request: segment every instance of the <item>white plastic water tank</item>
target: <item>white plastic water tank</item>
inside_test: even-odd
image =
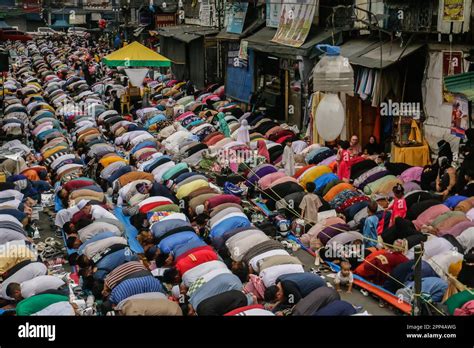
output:
[[[313,90],[323,92],[344,92],[348,93],[354,91],[354,73],[348,59],[340,55],[340,47],[328,45],[317,45],[316,47],[325,54],[316,65],[313,72]]]

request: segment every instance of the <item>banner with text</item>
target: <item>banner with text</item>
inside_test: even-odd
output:
[[[294,47],[300,47],[305,41],[310,31],[313,20],[319,5],[319,0],[296,0],[295,2],[287,3],[283,3],[281,6],[280,16],[278,28],[272,40],[274,42]]]

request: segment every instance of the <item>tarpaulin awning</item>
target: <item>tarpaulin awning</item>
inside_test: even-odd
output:
[[[128,45],[116,51],[115,51],[103,58],[105,64],[110,67],[124,66],[129,67],[171,67],[171,60],[135,41]]]
[[[70,27],[70,24],[68,23],[63,19],[59,19],[55,21],[55,23],[50,27],[57,28],[66,28]]]
[[[158,28],[156,30],[160,36],[168,38],[172,38],[183,42],[188,43],[201,37],[212,36],[218,33],[219,30],[212,28],[208,28],[199,26],[187,25],[182,26],[173,26]]]
[[[413,53],[425,45],[421,43],[413,43],[401,46],[399,41],[387,42],[380,45],[380,42],[372,39],[363,39],[361,40],[351,40],[341,46],[341,55],[342,55],[348,58],[351,64],[363,66],[369,68],[382,69],[386,68]],[[382,49],[382,60],[380,53]]]
[[[334,32],[334,33],[330,31],[310,32],[304,44],[300,47],[296,48],[276,43],[271,41],[276,33],[277,28],[265,27],[254,34],[246,38],[248,42],[248,47],[260,52],[263,52],[285,58],[293,58],[297,56],[303,56],[311,58],[321,53],[314,48],[318,44],[324,43],[333,44],[333,36],[336,45],[340,40],[340,31]]]
[[[452,93],[456,93],[465,95],[470,101],[474,101],[474,72],[469,72],[465,73],[449,76],[444,78],[444,83],[447,90]]]
[[[350,60],[354,58],[358,57],[374,49],[378,45],[380,45],[379,41],[374,39],[353,39],[346,42],[340,46],[340,52],[341,56],[348,58]]]
[[[145,68],[135,68],[131,69],[124,69],[127,75],[132,86],[140,87],[142,85],[145,78],[147,74],[149,69]]]
[[[75,15],[85,15],[90,12],[79,8],[67,7],[63,7],[65,8],[57,9],[51,9],[51,13],[57,15],[62,15],[69,16],[69,15],[73,10]]]
[[[258,19],[251,23],[248,27],[243,30],[241,34],[228,33],[226,28],[220,31],[216,37],[217,40],[228,40],[230,41],[235,40],[239,40],[242,38],[244,38],[253,33],[265,25],[266,20],[264,19],[258,18]]]

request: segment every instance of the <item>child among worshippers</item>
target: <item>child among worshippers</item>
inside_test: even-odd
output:
[[[395,218],[400,217],[405,219],[407,211],[407,206],[406,201],[404,197],[404,189],[402,185],[398,183],[397,185],[393,187],[394,199],[391,203],[387,209],[392,212],[389,226],[390,227],[394,225]]]
[[[368,247],[376,247],[377,243],[378,234],[377,233],[377,228],[379,221],[378,217],[374,214],[377,212],[378,206],[375,201],[371,201],[367,207],[368,215],[365,221],[363,228],[364,243],[368,249]]]
[[[287,140],[284,148],[283,155],[281,163],[283,166],[285,170],[285,174],[289,176],[293,176],[295,173],[295,162],[294,153],[292,147],[292,142],[291,140]]]
[[[318,223],[318,211],[322,204],[320,199],[314,192],[316,187],[314,182],[309,182],[306,184],[306,188],[307,194],[303,198],[299,206],[301,210],[301,218],[305,220],[306,223]]]
[[[388,158],[386,154],[383,153],[379,155],[376,158],[375,162],[376,162],[378,166],[384,166],[385,164],[386,161],[387,163]]]
[[[196,217],[193,223],[193,228],[194,226],[195,231],[199,236],[204,237],[206,236],[206,226],[209,219],[209,215],[203,212],[196,216]]]
[[[338,167],[337,174],[340,180],[342,180],[348,182],[350,177],[350,164],[351,154],[349,150],[350,146],[349,142],[347,141],[342,141],[339,143],[339,147],[337,155]]]
[[[248,121],[245,119],[243,119],[240,124],[240,126],[237,131],[237,135],[236,140],[239,142],[249,145],[250,143],[250,137],[249,133],[250,127],[248,124]]]
[[[347,293],[351,293],[353,284],[353,275],[351,271],[351,264],[347,261],[343,260],[340,265],[341,267],[340,271],[336,274],[334,281],[336,288],[337,291],[340,292],[342,291],[341,286],[344,287],[348,286],[347,287]]]
[[[464,177],[464,178],[467,183],[461,191],[460,194],[461,196],[470,197],[474,196],[474,169],[470,168],[466,170]]]

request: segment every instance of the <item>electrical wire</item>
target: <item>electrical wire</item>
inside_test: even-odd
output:
[[[391,279],[400,285],[405,289],[411,290],[408,286],[397,279],[390,274],[381,269],[366,259],[363,259],[363,261],[376,269],[387,277]],[[433,304],[422,297],[421,294],[415,294],[412,296],[420,297],[423,301],[429,305],[434,309],[440,314],[444,316],[445,314],[441,311],[435,306]],[[420,255],[420,256],[416,261],[413,267],[416,267],[418,263],[422,260],[422,255]],[[240,174],[236,174],[241,177],[246,180],[248,180]],[[320,232],[328,237],[330,237],[322,231]],[[257,185],[253,185],[256,186],[258,190],[259,189]],[[348,232],[344,230],[345,231],[341,230],[339,231]],[[332,227],[336,230],[337,228]],[[371,238],[366,238],[369,239]]]
[[[388,273],[384,271],[365,259],[363,261],[375,268],[382,273],[396,282],[404,288],[408,288],[407,286],[394,277]],[[289,211],[297,217],[307,222],[314,227],[315,223],[302,217],[301,214],[287,205],[285,209]],[[401,251],[403,248],[387,243],[383,242],[381,244],[387,247],[387,249],[393,249],[396,251]],[[418,294],[422,300],[442,315],[446,315],[442,312],[430,302],[428,301]],[[246,166],[251,173],[260,179],[261,177],[254,171],[244,162],[241,163]],[[257,185],[252,183],[249,183],[259,191],[268,195],[268,194]],[[279,200],[285,200],[270,187],[269,189],[276,195]],[[330,227],[343,233],[348,231],[346,231],[330,225],[325,227]],[[449,273],[445,272],[436,262],[432,260],[448,277],[453,277]],[[422,254],[416,261],[413,267],[416,267],[418,263],[422,260]],[[367,240],[374,241],[380,243],[380,241],[364,236],[362,237]],[[332,238],[323,231],[318,232],[324,235],[329,238]],[[236,174],[247,181],[248,179],[238,173]],[[460,283],[469,291],[470,291],[464,284]]]
[[[289,211],[298,218],[303,220],[312,226],[316,225],[318,223],[312,221],[308,219],[303,218],[299,212],[292,208],[286,205],[285,209]],[[378,240],[369,237],[363,236],[364,239],[387,246],[387,249],[393,249],[397,251],[403,250],[399,247],[388,243],[382,242]],[[251,173],[260,179],[261,177],[256,173],[244,162],[243,164],[248,168]],[[280,200],[285,200],[270,187],[269,190]],[[330,227],[343,233],[348,231],[332,226],[331,225],[327,226],[323,225],[323,227]],[[251,183],[256,189],[267,195],[267,193],[255,184]],[[332,238],[321,230],[322,234],[329,238]],[[248,180],[239,174],[238,174],[246,180]]]

